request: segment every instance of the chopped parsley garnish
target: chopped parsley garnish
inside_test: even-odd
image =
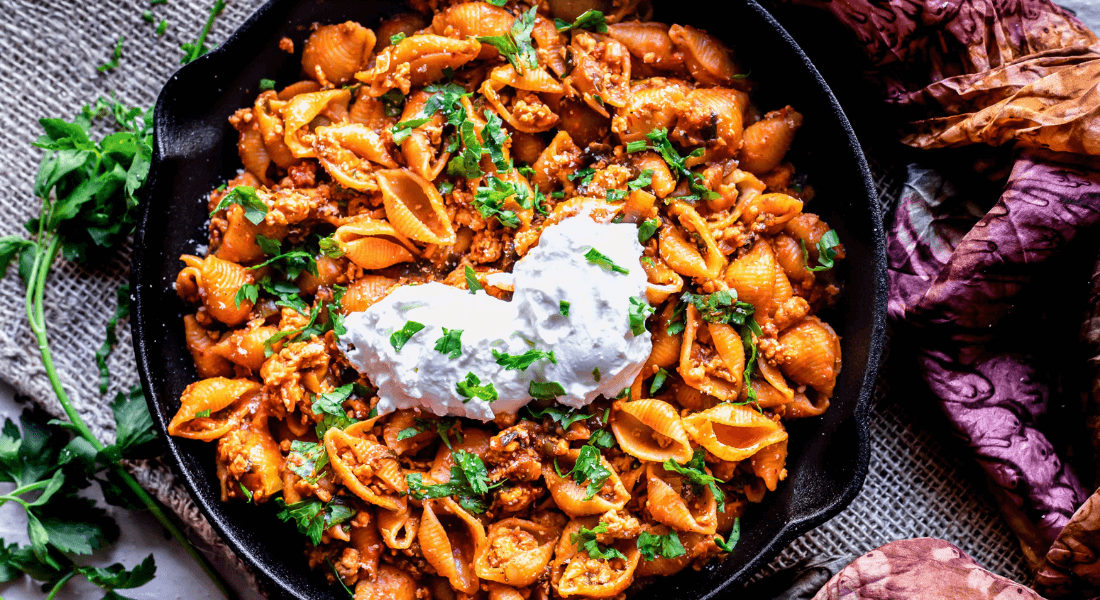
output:
[[[405,97],[399,90],[395,89],[382,95],[380,98],[383,104],[384,112],[385,116],[390,117],[399,117],[403,108]]]
[[[456,497],[460,506],[472,513],[484,513],[488,507],[481,498],[491,490],[504,484],[504,480],[493,483],[488,482],[488,472],[482,460],[477,455],[461,450],[456,450],[451,454],[455,464],[450,470],[450,481],[440,484],[427,485],[423,483],[423,476],[419,473],[406,474],[410,497],[420,500],[447,497]]]
[[[641,263],[648,266],[652,268],[656,267],[656,263],[652,258],[647,256],[644,256],[639,259]]]
[[[253,499],[253,492],[243,485],[243,483],[238,482],[239,487],[246,498],[246,502],[252,503]]]
[[[606,192],[606,202],[616,202],[624,200],[628,194],[625,190],[611,189],[607,189]]]
[[[447,195],[452,193],[454,189],[454,184],[450,182],[445,181],[438,184],[438,190],[441,195]]]
[[[493,349],[492,354],[498,365],[502,366],[507,370],[518,370],[523,371],[538,360],[545,359],[549,360],[554,364],[558,364],[553,351],[544,351],[535,349],[531,349],[519,355],[514,355],[506,353]]]
[[[425,102],[418,117],[410,120],[398,123],[391,128],[395,143],[399,145],[406,139],[413,129],[424,125],[438,112],[442,114],[446,123],[458,127],[468,120],[466,113],[461,101],[467,94],[463,88],[454,84],[445,84],[441,85],[429,85],[423,89],[432,94]],[[397,105],[403,97],[399,93],[396,97],[387,95],[382,96],[389,116],[390,107]]]
[[[632,334],[636,336],[641,335],[645,330],[645,322],[648,315],[655,310],[644,300],[632,296],[629,300],[631,305],[628,314],[629,322]]]
[[[735,518],[733,527],[728,537],[728,541],[723,541],[722,537],[718,536],[715,536],[714,540],[717,546],[723,551],[728,553],[733,551],[739,540],[740,534],[740,522],[739,518]]]
[[[205,418],[210,417],[211,413],[211,409],[205,409],[194,414],[193,418]]]
[[[587,553],[590,558],[601,560],[607,560],[615,558],[626,559],[625,555],[613,547],[608,546],[604,547],[597,543],[598,534],[605,533],[609,530],[607,523],[600,522],[595,528],[591,529],[581,527],[577,533],[571,534],[570,539],[570,543],[574,544],[579,550]]]
[[[835,266],[834,259],[838,255],[840,243],[839,238],[835,230],[829,230],[818,241],[817,246],[819,257],[818,261],[820,266],[814,267],[809,267],[809,258],[807,249],[804,241],[800,240],[801,249],[804,263],[809,271],[816,272],[825,271],[831,269]]]
[[[168,27],[168,22],[166,19],[162,19],[158,25],[156,31],[156,36],[162,36],[166,31]],[[251,502],[251,495],[249,495],[249,499]]]
[[[412,321],[407,321],[403,328],[394,332],[390,336],[390,345],[399,353],[404,346],[415,334],[424,329],[424,325],[420,323]]]
[[[274,90],[276,86],[276,82],[272,79],[263,78],[259,80],[259,87],[258,85],[260,91],[267,91]]]
[[[599,382],[601,378],[601,373],[599,367],[595,367],[592,372],[593,377],[595,382]]]
[[[677,335],[683,332],[686,326],[685,317],[686,304],[683,302],[678,302],[675,307],[672,315],[666,323],[667,328],[666,330],[669,335]]]
[[[609,449],[614,446],[615,441],[614,437],[610,431],[605,429],[600,429],[591,433],[589,439],[589,444],[604,449]]]
[[[448,448],[452,447],[450,436],[451,431],[458,423],[456,418],[443,418],[427,419],[419,418],[415,418],[416,426],[402,429],[398,434],[397,440],[404,440],[415,436],[422,432],[433,431],[437,433]],[[456,435],[457,440],[461,443],[463,439],[461,432],[457,430]]]
[[[492,6],[502,7],[506,5],[508,0],[487,0],[489,4],[494,5]]]
[[[698,295],[685,292],[681,298],[681,302],[693,304],[699,312],[702,319],[707,322],[742,325],[754,314],[754,308],[751,304],[736,300],[736,291],[722,290],[708,295]]]
[[[627,152],[636,152],[651,149],[659,153],[674,174],[688,178],[690,187],[694,196],[683,197],[684,200],[705,199],[715,199],[719,197],[717,193],[710,190],[704,185],[702,175],[691,171],[686,165],[686,159],[702,156],[703,148],[696,149],[686,156],[680,156],[668,138],[668,129],[661,128],[648,132],[647,137],[653,144],[652,146],[642,141],[631,142],[627,144]]]
[[[464,330],[442,328],[443,332],[443,336],[436,340],[434,349],[439,352],[450,357],[451,359],[458,358],[462,353],[460,338]]]
[[[323,532],[333,526],[349,520],[356,514],[355,510],[345,505],[334,502],[325,503],[315,498],[310,498],[287,506],[282,498],[276,498],[276,502],[281,509],[277,516],[284,521],[293,521],[299,532],[308,536],[314,545],[320,545]]]
[[[594,176],[595,172],[594,168],[583,168],[567,176],[570,181],[575,181],[580,180],[576,185],[579,187],[583,187],[590,183]]]
[[[545,416],[550,416],[552,420],[560,425],[564,432],[568,430],[572,424],[588,419],[591,415],[564,407],[555,405],[548,406],[540,409],[527,405],[526,410],[535,418],[541,418]]]
[[[465,398],[464,403],[471,399],[476,398],[491,403],[498,399],[498,394],[494,386],[491,382],[481,385],[481,379],[471,372],[468,372],[464,380],[456,383],[456,391],[461,397]]]
[[[611,476],[612,472],[603,466],[599,449],[592,445],[584,445],[580,450],[574,466],[566,475],[571,475],[575,483],[580,484],[587,482],[585,501],[591,500],[602,488],[604,484]]]
[[[666,460],[663,464],[665,470],[677,472],[683,476],[699,491],[703,487],[709,488],[714,498],[720,512],[724,512],[725,496],[723,492],[716,484],[724,482],[705,472],[705,450],[696,447],[692,459],[682,466],[671,459]]]
[[[644,245],[656,232],[660,228],[661,222],[659,218],[654,218],[641,222],[639,226],[638,238],[640,243]]]
[[[396,440],[401,441],[413,437],[424,431],[416,427],[408,427],[410,428],[405,428],[399,431]]]
[[[481,132],[484,143],[482,153],[487,153],[499,172],[507,173],[512,170],[511,160],[505,160],[504,147],[509,139],[509,135],[503,126],[503,120],[494,112],[486,112],[486,123]]]
[[[124,40],[124,36],[120,36],[114,47],[111,59],[106,63],[97,67],[97,71],[104,72],[115,69],[119,66],[119,62],[122,55],[122,48]]]
[[[758,350],[757,345],[753,338],[753,333],[758,337],[762,337],[763,333],[756,321],[750,318],[742,328],[740,332],[746,357],[743,372],[743,384],[746,390],[747,398],[745,404],[757,402],[757,395],[755,390],[751,384],[751,379],[754,373],[758,357]]]
[[[599,266],[606,270],[623,274],[629,274],[629,270],[614,263],[610,258],[596,250],[595,248],[591,248],[584,255],[587,261],[592,264]]]
[[[653,379],[649,389],[650,396],[656,394],[664,385],[669,374],[664,368],[659,368]]]
[[[316,483],[324,467],[329,464],[329,458],[323,443],[309,442],[294,439],[291,443],[291,450],[287,457],[286,463],[289,469],[299,477],[310,483]]]
[[[151,10],[147,10],[142,13],[141,17],[145,22],[151,23],[155,21],[155,18]]]
[[[537,12],[537,6],[533,6],[530,10],[522,14],[513,22],[509,34],[500,36],[480,36],[476,38],[479,42],[491,45],[506,59],[513,65],[517,72],[523,73],[526,68],[533,69],[538,68],[537,55],[532,44],[531,36]]]
[[[395,144],[399,146],[411,135],[412,130],[429,122],[431,117],[413,118],[396,124],[391,128],[391,133]]]
[[[602,546],[597,543],[597,535],[608,531],[608,527],[607,523],[601,522],[593,529],[589,529],[582,527],[576,534],[571,534],[570,542],[577,546],[579,550],[586,552],[590,558],[601,560],[608,560],[616,558],[626,560],[625,555],[615,548],[610,546]]]
[[[234,296],[234,302],[236,307],[239,308],[242,302],[246,301],[255,303],[258,298],[259,287],[255,284],[248,283],[250,284],[243,284],[238,290]]]
[[[318,246],[321,253],[325,256],[331,258],[339,258],[344,256],[344,252],[339,243],[332,235],[318,239]]]
[[[236,186],[222,198],[211,214],[211,216],[233,204],[239,204],[244,210],[244,217],[254,225],[259,225],[264,219],[268,211],[268,207],[259,197],[252,186]]]
[[[573,29],[585,29],[594,31],[600,33],[606,33],[608,30],[604,14],[600,10],[591,9],[586,11],[576,18],[572,24],[560,19],[555,19],[555,27],[559,32],[563,32]]]
[[[406,34],[404,32],[400,32],[395,34],[390,37],[390,41],[391,45],[396,45],[406,38]]]
[[[642,532],[638,538],[637,545],[639,552],[644,560],[649,561],[655,560],[658,556],[669,559],[683,556],[685,551],[676,531],[671,531],[667,534],[657,535],[647,532]]]
[[[504,209],[505,200],[512,196],[516,196],[516,202],[525,208],[531,208],[529,202],[530,198],[525,188],[492,176],[487,176],[484,181],[489,186],[481,185],[475,190],[474,206],[485,220],[495,217],[505,227],[514,228],[519,227],[521,222],[518,216],[514,211]],[[526,199],[529,204],[524,204]]]
[[[646,169],[641,172],[637,178],[628,182],[628,187],[632,190],[637,190],[647,186],[651,185],[652,181],[653,170],[649,169]]]
[[[355,384],[347,384],[327,393],[312,397],[312,412],[322,417],[315,427],[316,434],[319,439],[323,439],[325,432],[332,428],[343,429],[358,421],[347,416],[342,404],[356,391]]]
[[[465,268],[465,279],[470,293],[473,294],[484,289],[483,287],[479,282],[473,269],[468,264]]]
[[[538,399],[553,399],[565,395],[565,391],[562,385],[557,382],[544,382],[530,381],[528,392],[531,397]]]
[[[567,301],[561,300],[563,301],[559,301],[559,314],[563,316],[569,316],[570,312],[570,303]]]

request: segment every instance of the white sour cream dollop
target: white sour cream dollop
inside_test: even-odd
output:
[[[557,382],[566,391],[556,401],[578,409],[600,396],[614,397],[633,382],[651,352],[650,333],[632,334],[630,323],[631,298],[644,304],[647,278],[638,260],[642,253],[635,224],[598,224],[584,213],[545,228],[538,245],[515,265],[511,277],[514,290],[512,302],[496,299],[481,291],[475,294],[440,283],[402,286],[366,310],[346,316],[347,333],[340,338],[340,347],[352,365],[378,388],[379,415],[398,409],[420,407],[441,416],[450,415],[489,421],[498,413],[515,412],[532,400],[529,390],[530,382]],[[508,370],[497,364],[492,350],[518,356],[531,349],[553,351],[557,364],[542,358],[524,370]],[[472,372],[483,384],[492,383],[499,397],[493,402],[460,396],[455,386]],[[455,359],[434,349],[437,341],[444,336],[443,329],[461,330],[461,354]],[[411,321],[425,325],[398,351],[392,346],[390,336]],[[584,255],[593,248],[630,273],[615,272],[588,261]],[[568,302],[568,317],[561,314],[562,302]]]

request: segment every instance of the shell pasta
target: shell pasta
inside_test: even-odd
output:
[[[209,194],[209,251],[183,257],[174,290],[190,308],[182,324],[199,379],[184,390],[169,433],[213,444],[223,501],[276,504],[278,517],[302,534],[303,563],[352,590],[356,599],[488,598],[505,600],[623,598],[647,583],[735,552],[741,516],[784,483],[790,419],[818,417],[829,407],[841,367],[841,339],[818,314],[841,294],[836,271],[845,254],[836,232],[811,211],[814,190],[786,156],[803,119],[794,108],[755,106],[753,82],[718,38],[695,27],[652,22],[646,2],[622,1],[613,12],[576,10],[584,3],[413,1],[410,10],[377,23],[317,23],[301,49],[301,81],[262,82],[256,100],[231,116],[242,164],[238,175]],[[586,216],[600,224],[637,227],[639,262],[623,265],[591,247],[582,263],[612,274],[634,271],[638,291],[620,325],[651,347],[629,371],[593,368],[590,379],[606,385],[594,399],[569,396],[557,382],[532,380],[520,410],[488,412],[482,420],[383,402],[385,389],[352,358],[345,337],[357,316],[368,314],[415,286],[509,302],[523,293],[511,270],[550,251],[552,237],[546,230]],[[431,352],[435,360],[475,361],[459,326],[430,341],[424,324],[409,320],[403,328],[383,329],[395,352]],[[529,340],[526,354],[483,350],[493,369],[540,373],[571,358]],[[497,402],[491,374],[471,372],[454,386],[463,401]],[[570,302],[554,300],[554,318],[570,319]]]

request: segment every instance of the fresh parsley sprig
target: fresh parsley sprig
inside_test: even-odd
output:
[[[813,267],[809,266],[809,258],[807,249],[804,241],[800,240],[803,262],[808,270],[812,272],[817,272],[829,270],[834,267],[834,260],[839,253],[840,244],[839,237],[835,230],[830,229],[829,231],[822,235],[817,244],[819,266]]]
[[[684,157],[679,154],[668,138],[668,129],[661,128],[650,131],[646,137],[652,142],[652,146],[641,139],[627,144],[627,152],[629,153],[651,150],[657,151],[665,161],[674,175],[687,177],[693,195],[678,198],[685,201],[694,201],[700,199],[709,200],[718,198],[719,194],[707,188],[703,182],[702,175],[691,171],[686,165],[686,159],[702,156],[705,151],[701,148],[697,148]]]
[[[0,277],[17,256],[26,291],[25,306],[29,325],[40,353],[47,378],[69,422],[65,426],[76,435],[70,443],[68,462],[106,470],[104,491],[125,505],[146,508],[191,556],[227,598],[234,597],[228,587],[160,506],[119,462],[128,450],[152,438],[151,423],[140,394],[120,395],[113,405],[119,423],[115,444],[106,445],[93,434],[76,409],[63,386],[52,357],[45,318],[45,283],[58,254],[79,264],[115,251],[130,237],[140,211],[138,194],[148,175],[152,153],[152,110],[126,107],[114,100],[100,98],[70,121],[54,118],[40,120],[44,133],[33,145],[46,151],[33,185],[34,194],[41,202],[40,215],[26,225],[30,239],[13,236],[0,237]],[[31,551],[37,562],[54,568],[49,578],[58,589],[73,576],[57,575],[65,553],[92,551],[88,543],[97,537],[82,524],[93,509],[74,495],[56,492],[37,506],[60,507],[57,512],[29,519]],[[90,134],[93,120],[104,114],[113,115],[117,131],[96,141]],[[26,442],[0,444],[0,454],[19,451]],[[37,478],[23,483],[48,487]]]

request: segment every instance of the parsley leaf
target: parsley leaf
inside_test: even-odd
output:
[[[424,329],[424,325],[420,323],[412,321],[407,321],[403,328],[392,333],[389,337],[391,346],[399,353],[404,346],[415,334]]]
[[[517,72],[522,73],[527,69],[534,69],[538,67],[537,56],[531,38],[538,6],[532,6],[530,10],[522,14],[514,20],[508,35],[500,36],[480,36],[476,38],[479,42],[491,45],[507,60],[513,65]]]
[[[409,489],[409,495],[419,500],[448,497],[456,497],[461,506],[472,513],[483,513],[488,508],[480,498],[491,490],[504,484],[504,481],[493,483],[488,482],[488,471],[480,457],[472,453],[457,449],[451,454],[455,465],[450,468],[450,480],[446,483],[425,485],[421,473],[406,474],[406,479]]]
[[[743,325],[754,313],[753,305],[736,300],[736,291],[722,290],[708,295],[698,295],[690,293],[684,293],[681,297],[681,302],[693,304],[699,312],[702,320],[707,322]]]
[[[740,518],[735,518],[733,527],[728,537],[728,541],[724,541],[720,536],[715,536],[714,540],[717,546],[723,551],[728,553],[733,551],[739,540],[740,534]]]
[[[834,260],[839,253],[840,242],[839,237],[835,230],[830,229],[818,240],[817,247],[819,256],[818,261],[820,266],[814,267],[810,267],[808,253],[804,241],[800,240],[804,264],[809,271],[816,272],[824,271],[832,269],[835,265]]]
[[[585,501],[591,500],[602,488],[604,484],[613,473],[603,466],[599,449],[592,445],[584,445],[580,450],[574,466],[566,475],[571,475],[575,483],[580,484],[587,482]]]
[[[403,429],[399,431],[396,439],[400,441],[411,438],[424,431],[416,427],[409,427]]]
[[[665,470],[677,472],[683,476],[697,489],[708,486],[714,498],[720,512],[724,512],[725,496],[723,492],[716,484],[724,482],[711,475],[706,473],[704,460],[705,452],[702,448],[696,448],[692,459],[682,466],[671,459],[666,460],[663,464]]]
[[[122,48],[124,40],[124,36],[120,36],[114,47],[111,59],[106,63],[97,67],[97,71],[104,72],[115,69],[119,66],[119,62],[122,55]]]
[[[555,27],[559,32],[563,32],[573,29],[585,29],[594,31],[600,33],[606,33],[608,30],[604,14],[600,10],[589,9],[576,18],[572,24],[560,19],[555,19]]]
[[[258,226],[264,219],[268,211],[267,205],[261,200],[253,187],[249,186],[236,186],[225,195],[210,214],[212,216],[234,204],[240,205],[244,210],[244,217],[253,224]]]
[[[494,402],[498,398],[498,394],[494,386],[491,382],[481,385],[481,379],[471,372],[468,372],[464,380],[456,383],[456,391],[461,397],[466,398],[465,402],[470,399],[477,398],[490,403]]]
[[[637,178],[628,182],[628,187],[632,190],[637,190],[643,187],[651,185],[654,171],[650,169],[646,169],[641,172]]]
[[[151,554],[131,570],[126,570],[122,564],[117,563],[101,568],[84,566],[76,570],[96,586],[109,590],[118,589],[130,589],[142,586],[152,580],[156,571],[155,558]]]
[[[563,316],[569,316],[570,312],[570,303],[566,301],[562,300],[563,301],[559,301],[559,314]]]
[[[676,531],[671,531],[667,534],[657,535],[647,532],[643,532],[639,535],[637,546],[642,558],[647,561],[655,560],[658,556],[670,559],[685,555],[685,551]]]
[[[604,449],[609,449],[614,446],[615,439],[612,433],[606,429],[600,429],[591,433],[589,440],[589,444]]]
[[[553,364],[558,364],[553,351],[544,351],[535,349],[531,349],[519,355],[514,355],[506,353],[493,349],[492,354],[498,365],[502,366],[507,370],[518,370],[522,371],[538,360],[543,359],[549,359]]]
[[[484,289],[478,280],[475,271],[468,265],[465,268],[465,278],[469,292],[473,294]]]
[[[255,284],[247,283],[242,285],[234,296],[234,300],[235,306],[239,308],[242,302],[256,302],[258,298],[259,286]],[[104,387],[101,383],[101,391]]]
[[[630,306],[628,314],[628,318],[632,334],[635,336],[641,335],[645,330],[645,322],[648,314],[652,313],[655,310],[649,305],[647,301],[634,297],[629,298]]]
[[[657,151],[665,161],[672,173],[678,176],[687,177],[691,191],[699,198],[710,200],[719,198],[718,194],[710,190],[704,185],[702,175],[691,171],[686,165],[686,159],[702,155],[703,151],[701,148],[694,150],[686,156],[680,156],[668,138],[668,129],[660,128],[649,132],[646,137],[655,144],[651,146],[641,141],[627,143],[627,152],[636,152],[649,149]]]
[[[282,510],[276,514],[282,521],[293,521],[299,532],[308,536],[314,545],[320,545],[324,530],[348,520],[356,514],[355,510],[345,505],[333,502],[325,503],[316,498],[311,498],[295,503],[287,505],[281,497],[274,500]]]
[[[291,443],[291,450],[286,459],[287,467],[300,478],[310,483],[315,483],[319,478],[324,467],[329,464],[329,458],[323,443],[307,442],[294,439]]]
[[[610,258],[596,250],[595,248],[591,248],[584,255],[587,261],[592,264],[599,266],[606,270],[624,274],[629,274],[629,270],[614,263]]]
[[[608,523],[600,522],[595,528],[589,529],[582,527],[577,532],[570,535],[570,543],[574,544],[579,550],[587,553],[590,558],[601,560],[607,560],[615,558],[619,558],[625,560],[627,558],[620,551],[610,546],[602,547],[597,542],[598,533],[599,534],[608,532]]]
[[[640,243],[644,245],[656,232],[659,229],[661,222],[659,218],[654,218],[641,222],[639,226],[638,238]]]
[[[751,379],[754,373],[758,357],[758,350],[757,345],[753,338],[753,333],[756,333],[758,337],[762,336],[762,331],[754,319],[749,319],[746,325],[741,330],[741,336],[746,357],[743,372],[743,384],[746,390],[747,396],[746,404],[757,402],[757,395],[751,384]]]
[[[649,391],[651,396],[657,393],[663,386],[669,374],[664,368],[659,368],[652,381]]]
[[[544,382],[530,381],[528,392],[530,396],[536,399],[551,400],[565,395],[565,391],[562,385],[557,382]]]
[[[460,338],[464,330],[442,328],[444,335],[437,340],[433,349],[445,355],[449,355],[450,359],[458,358],[462,353]]]
[[[258,88],[260,92],[274,90],[276,86],[275,80],[263,78],[259,80]]]
[[[506,182],[494,176],[487,176],[484,181],[489,186],[481,185],[475,190],[474,206],[485,220],[495,217],[504,227],[515,228],[520,226],[521,222],[515,211],[504,209],[504,201],[511,196],[517,196],[517,204],[519,200],[518,191],[516,185],[510,182]],[[525,195],[526,190],[522,190]]]
[[[525,407],[531,416],[537,419],[548,416],[555,422],[559,423],[563,430],[568,430],[571,425],[576,422],[588,419],[591,415],[578,411],[572,410],[563,406],[553,405],[542,408],[536,408],[529,404]]]

